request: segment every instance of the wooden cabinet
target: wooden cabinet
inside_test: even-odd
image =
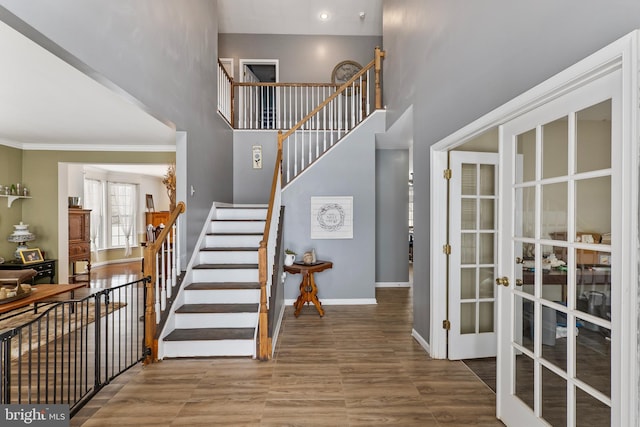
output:
[[[167,225],[170,218],[170,211],[162,211],[158,212],[145,212],[145,228],[148,224],[152,224],[155,228],[156,227],[161,224]]]
[[[73,284],[78,281],[78,276],[86,274],[86,281],[90,282],[91,260],[90,235],[90,210],[75,208],[69,208],[68,220],[69,226],[68,239],[68,244],[69,252],[68,257],[71,268],[70,280]],[[76,274],[76,261],[87,261],[87,273]]]
[[[145,212],[145,231],[149,223],[155,228],[162,224],[167,225],[169,221],[170,217],[170,211],[161,211],[157,212]],[[149,236],[147,236],[147,240],[149,240]]]

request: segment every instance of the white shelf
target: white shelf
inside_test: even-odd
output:
[[[29,199],[33,198],[30,196],[26,196],[10,195],[0,195],[0,197],[4,197],[8,199],[7,203],[8,207],[11,207],[14,201],[18,199]]]

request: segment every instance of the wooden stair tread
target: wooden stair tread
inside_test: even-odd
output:
[[[211,290],[234,289],[260,289],[260,283],[256,282],[196,282],[189,285],[184,288],[187,290]]]
[[[200,264],[192,267],[195,269],[249,269],[257,269],[259,264]]]
[[[250,304],[187,304],[183,305],[174,312],[179,313],[184,313],[182,314],[191,313],[257,313],[259,304]]]
[[[263,234],[264,233],[252,232],[215,232],[213,233],[207,233],[208,236],[262,236]]]
[[[201,248],[200,251],[218,251],[239,252],[252,252],[257,251],[259,247],[257,246],[255,247],[211,247]]]
[[[256,222],[266,222],[266,219],[263,219],[258,218],[254,219],[213,219],[210,221],[215,222],[249,222],[247,223]]]
[[[177,329],[173,331],[164,338],[165,341],[197,341],[230,340],[252,340],[254,337],[254,328],[196,328],[194,329]]]

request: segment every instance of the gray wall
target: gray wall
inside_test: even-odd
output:
[[[414,328],[424,339],[429,339],[429,185],[429,146],[463,126],[634,29],[640,27],[640,3],[635,0],[619,0],[607,2],[588,0],[517,2],[506,0],[488,0],[481,2],[458,0],[384,0],[383,36],[386,55],[384,63],[384,103],[388,108],[388,127],[409,107],[413,105],[414,167],[414,221],[415,226],[414,269]]]
[[[374,57],[374,47],[382,45],[382,38],[377,36],[336,36],[302,35],[250,34],[220,34],[218,40],[219,57],[234,58],[235,78],[238,79],[238,59],[279,59],[280,82],[330,82],[333,69],[339,62],[346,60],[354,60],[363,66],[369,63]]]
[[[408,241],[408,216],[409,190],[408,186],[409,170],[409,149],[398,150],[380,149],[376,151],[376,282],[408,282],[409,278]]]
[[[233,138],[233,187],[234,203],[268,203],[269,199],[277,151],[277,131],[235,131]],[[263,155],[263,169],[253,169],[252,150],[252,145],[261,145]]]
[[[317,278],[319,299],[371,299],[375,298],[375,187],[375,134],[384,131],[384,113],[378,112],[369,117],[356,131],[350,133],[338,144],[332,148],[315,164],[284,189],[282,202],[286,207],[285,228],[285,247],[297,251],[299,260],[305,251],[315,248],[317,258],[334,262],[333,269],[319,273]],[[310,240],[310,201],[312,196],[353,196],[354,228],[353,239],[334,239]],[[288,274],[285,285],[285,299],[296,299],[299,293],[300,276]]]
[[[151,112],[171,121],[188,134],[187,157],[187,184],[195,187],[196,193],[187,199],[188,249],[190,254],[213,201],[232,202],[232,133],[217,114],[217,2],[208,0],[121,0],[105,1],[59,0],[54,2],[43,0],[0,0],[2,5],[93,69],[126,91],[149,108]]]

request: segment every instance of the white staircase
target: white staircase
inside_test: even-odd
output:
[[[185,285],[173,314],[173,331],[163,338],[163,357],[254,356],[256,348],[255,338],[258,321],[260,290],[258,279],[258,249],[264,230],[267,207],[255,205],[235,205],[216,208],[213,218],[208,225],[201,248],[194,258],[193,266],[186,276],[191,278],[191,283]]]

